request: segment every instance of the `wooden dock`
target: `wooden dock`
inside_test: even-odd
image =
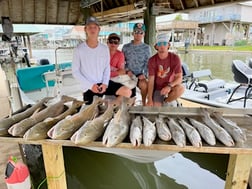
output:
[[[97,149],[106,151],[108,149],[116,154],[119,150],[127,150],[135,152],[142,151],[141,153],[151,153],[155,152],[155,154],[169,152],[182,152],[205,153],[226,154],[230,155],[225,186],[225,189],[247,189],[250,170],[252,163],[252,128],[250,124],[252,121],[252,117],[245,114],[251,114],[251,112],[246,110],[227,109],[223,109],[224,114],[237,123],[244,130],[246,130],[247,140],[242,146],[238,145],[234,147],[226,147],[222,144],[218,144],[215,146],[210,146],[206,144],[199,148],[191,146],[190,144],[184,147],[180,147],[171,143],[165,144],[160,144],[156,143],[149,147],[142,145],[137,148],[132,147],[132,144],[128,143],[122,143],[112,148],[105,148],[100,141],[96,141],[84,146],[78,146],[69,140],[50,140],[50,139],[35,141],[27,141],[21,138],[5,137],[0,137],[0,142],[3,143],[34,144],[43,146],[42,147],[44,162],[47,178],[58,177],[58,179],[48,179],[48,189],[67,189],[66,174],[65,175],[64,158],[62,148],[64,146],[79,147],[86,148],[97,151]],[[137,112],[141,112],[145,114],[151,114],[155,115],[158,114],[177,115],[179,111],[180,115],[187,115],[189,111],[191,116],[197,116],[199,113],[199,108],[183,108],[182,110],[177,108],[169,108],[169,112],[167,109],[160,108],[138,107],[129,111],[132,113]]]

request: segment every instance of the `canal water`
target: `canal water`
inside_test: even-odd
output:
[[[246,64],[252,57],[252,52],[244,52],[224,51],[192,51],[186,54],[184,53],[180,53],[179,55],[181,59],[184,63],[188,64],[190,71],[195,71],[205,69],[210,69],[214,78],[219,78],[224,80],[228,82],[233,82],[233,75],[231,67],[232,65],[232,61],[236,59],[244,61]]]
[[[197,51],[195,50],[185,54],[183,51],[177,51],[180,57],[182,62],[186,63],[189,67],[190,71],[195,71],[203,69],[211,69],[213,77],[223,79],[228,82],[233,82],[233,76],[231,68],[232,60],[238,59],[243,61],[247,63],[252,57],[252,52],[245,52],[223,51]],[[56,51],[51,49],[47,50],[36,50],[36,48],[33,52],[33,59],[38,62],[41,59],[48,58],[51,64],[56,62],[59,63],[73,60],[72,57],[73,50],[69,50],[61,49]]]
[[[229,155],[208,154],[200,153],[176,153],[164,159],[150,163],[138,163],[133,161],[116,155],[92,151],[80,148],[63,147],[68,187],[70,189],[74,188],[85,189],[130,189],[183,189],[224,189],[225,183],[226,173]],[[246,62],[252,57],[252,52],[241,53],[231,52],[208,52],[194,51],[186,54],[183,53],[179,54],[182,61],[188,65],[191,71],[206,69],[211,69],[213,76],[217,78],[221,78],[227,81],[233,81],[233,77],[231,69],[232,59],[240,59]],[[43,50],[43,52],[34,49],[33,56],[41,58],[48,58],[52,64],[55,60],[55,52],[52,50]],[[64,52],[60,57],[62,61],[66,55],[66,62],[72,57],[71,53]]]

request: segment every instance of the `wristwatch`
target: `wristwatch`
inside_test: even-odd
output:
[[[172,88],[172,86],[169,82],[167,85],[168,87]]]

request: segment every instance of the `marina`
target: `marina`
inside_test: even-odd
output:
[[[166,119],[168,123],[171,119],[189,122],[193,119],[204,122],[204,117],[209,113],[214,116],[216,112],[224,118],[232,121],[246,137],[240,141],[232,135],[226,141],[215,133],[217,143],[211,145],[204,140],[196,145],[190,139],[188,133],[184,136],[185,141],[182,146],[176,141],[174,136],[167,142],[157,136],[153,142],[147,143],[143,140],[135,146],[130,139],[130,131],[120,143],[108,145],[103,138],[106,133],[86,144],[77,144],[76,140],[72,140],[73,135],[64,139],[57,139],[48,134],[45,138],[37,140],[22,139],[22,133],[16,134],[20,127],[16,130],[9,128],[21,122],[32,126],[33,117],[44,119],[46,110],[50,110],[51,115],[57,115],[50,104],[44,104],[43,109],[29,112],[30,108],[35,106],[38,101],[45,97],[54,97],[57,102],[63,95],[82,101],[82,94],[79,85],[72,76],[71,71],[72,52],[67,53],[63,48],[63,55],[58,56],[55,49],[45,49],[37,54],[31,51],[29,36],[22,36],[25,44],[28,40],[29,53],[34,59],[30,62],[15,59],[11,56],[6,59],[1,57],[0,83],[1,89],[1,123],[6,123],[5,120],[9,121],[8,116],[16,118],[28,109],[29,114],[27,118],[22,117],[6,125],[1,125],[1,133],[0,140],[2,144],[0,150],[3,155],[1,162],[0,176],[4,178],[5,165],[10,156],[15,156],[29,167],[32,184],[32,188],[37,189],[98,188],[119,188],[166,189],[167,187],[175,189],[213,189],[250,189],[252,185],[251,169],[252,161],[252,139],[251,120],[252,110],[248,99],[247,105],[234,107],[205,103],[189,98],[182,98],[178,100],[182,107],[142,107],[140,99],[119,117],[128,116],[132,118],[139,116],[142,118],[147,117],[151,122],[161,117]],[[202,36],[204,24],[195,27],[187,32],[180,31],[181,35],[173,36],[173,40],[186,39],[186,35],[191,37],[191,44],[220,45],[232,44],[239,33],[233,33],[236,29],[236,24],[240,23],[239,28],[243,28],[244,38],[249,39],[249,25],[238,19],[242,11],[247,12],[246,6],[236,4],[233,12],[232,5],[241,1],[179,1],[115,1],[108,0],[98,1],[51,1],[31,2],[33,1],[2,1],[0,11],[3,20],[10,18],[14,24],[54,24],[83,25],[83,21],[90,15],[97,17],[102,25],[110,25],[142,18],[147,27],[145,43],[155,44],[156,28],[155,16],[189,10],[199,10],[198,14],[202,14],[200,9],[221,5],[233,13],[234,23],[228,22],[222,17],[218,17],[219,24],[209,24],[205,28],[205,36]],[[232,52],[213,53],[209,59],[208,52],[193,52],[188,48],[179,55],[182,61],[188,64],[191,72],[207,69],[211,70],[213,76],[230,84],[221,89],[224,94],[230,95],[238,83],[234,81],[232,73],[232,61],[237,59],[247,63],[251,56],[251,51],[242,55]],[[196,86],[197,90],[185,91],[187,96],[196,96],[203,89],[198,86],[203,86],[204,98],[212,99],[211,85],[204,85],[197,81]],[[11,40],[12,34],[5,30],[2,40]],[[63,106],[59,103],[57,107],[58,111],[68,108],[69,104]],[[70,119],[60,115],[56,117],[57,121]],[[1,188],[6,189],[3,178],[0,184]],[[212,12],[209,8],[204,15]],[[72,117],[79,113],[75,110]],[[116,113],[121,112],[122,105]],[[226,30],[231,32],[225,35]],[[223,93],[217,94],[224,97]],[[222,30],[218,29],[220,24]],[[4,56],[6,52],[1,52]]]

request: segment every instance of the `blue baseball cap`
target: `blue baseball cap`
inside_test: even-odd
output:
[[[146,28],[144,24],[142,23],[136,23],[135,25],[134,23],[133,31],[144,31],[145,33],[146,29]]]

